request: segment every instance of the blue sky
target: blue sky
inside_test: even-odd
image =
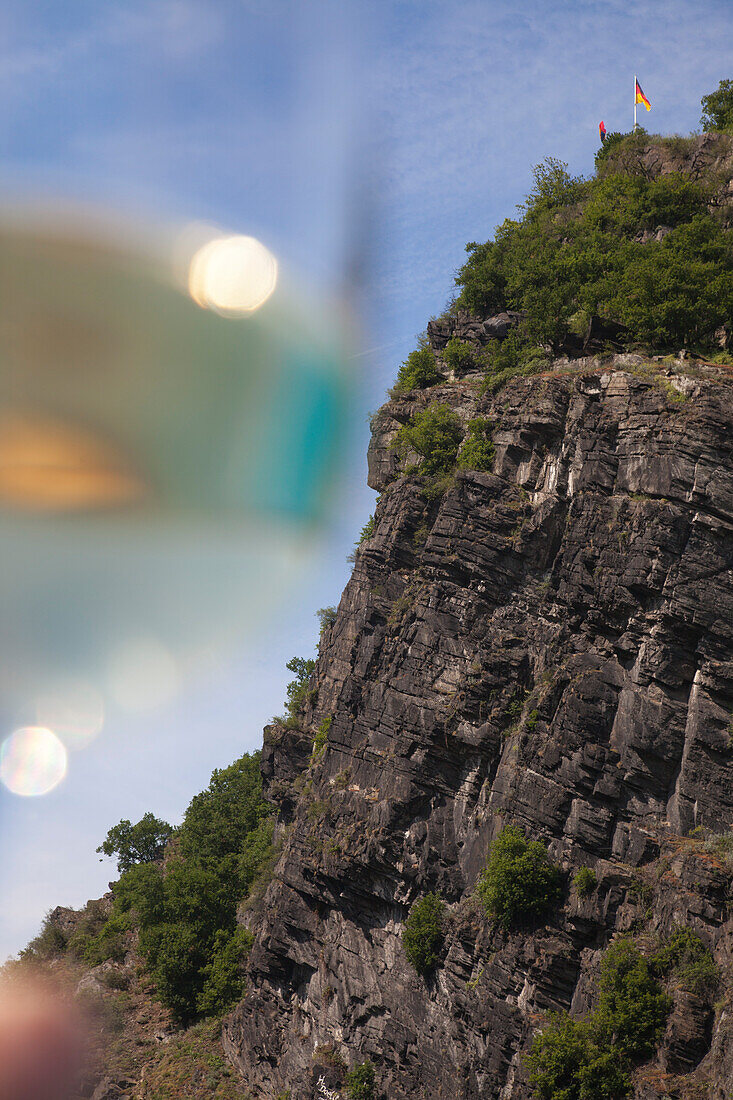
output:
[[[151,810],[175,822],[213,769],[260,745],[262,724],[282,706],[289,657],[311,652],[317,635],[316,608],[337,602],[348,575],[346,555],[374,503],[365,483],[366,416],[380,401],[416,335],[446,303],[466,241],[485,239],[529,189],[532,165],[549,155],[564,159],[577,174],[591,171],[601,117],[609,130],[630,128],[635,71],[654,109],[641,120],[651,131],[685,133],[699,126],[700,97],[732,74],[733,13],[728,0],[567,0],[341,0],[139,0],[8,2],[0,15],[0,188],[8,197],[30,191],[81,198],[158,219],[202,218],[260,237],[298,271],[312,293],[336,293],[354,266],[365,274],[357,302],[362,332],[352,360],[355,410],[338,499],[318,561],[307,569],[293,594],[207,678],[185,685],[173,702],[139,718],[112,711],[100,739],[75,758],[68,778],[54,793],[33,801],[0,794],[3,909],[0,921],[0,957],[23,946],[51,905],[80,903],[102,891],[113,869],[93,853],[111,823]]]

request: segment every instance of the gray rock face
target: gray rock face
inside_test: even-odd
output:
[[[430,345],[436,353],[442,352],[452,337],[467,343],[471,343],[479,347],[484,345],[491,339],[503,340],[513,328],[517,326],[525,316],[522,311],[509,310],[485,319],[477,318],[464,311],[428,322],[427,333]]]
[[[319,1061],[328,1051],[328,1088],[337,1088],[346,1065],[370,1058],[377,1070],[379,1093],[392,1098],[529,1098],[523,1055],[548,1009],[588,1010],[593,1003],[601,951],[618,931],[653,938],[687,924],[709,945],[725,976],[731,959],[728,862],[708,843],[685,835],[698,825],[720,834],[733,823],[733,382],[725,370],[675,372],[634,355],[605,362],[589,358],[507,386],[495,398],[481,397],[469,379],[401,397],[378,412],[369,458],[370,484],[381,492],[374,535],[362,548],[317,662],[313,697],[289,755],[282,733],[271,739],[264,761],[268,790],[284,807],[286,841],[250,958],[247,996],[225,1023],[225,1049],[256,1096],[307,1100],[318,1095]],[[472,892],[491,842],[509,821],[546,843],[565,874],[564,901],[545,926],[493,933]],[[390,442],[400,425],[428,401],[447,402],[461,417],[486,416],[493,422],[496,457],[492,473],[462,471],[436,500],[418,478],[404,476]],[[657,1064],[636,1075],[636,1097],[686,1094],[686,1082],[705,1081],[714,1100],[733,1095],[731,1014],[678,994]],[[406,961],[400,936],[410,905],[426,891],[440,891],[450,909],[444,955],[433,975],[419,978]],[[312,732],[327,714],[333,716],[325,753],[309,764]],[[581,900],[569,882],[583,864],[595,869],[597,888]]]

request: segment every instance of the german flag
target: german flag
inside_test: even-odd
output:
[[[635,104],[642,103],[648,112],[651,108],[651,106],[640,85],[637,79],[635,82]]]

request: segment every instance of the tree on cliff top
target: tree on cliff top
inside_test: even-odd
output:
[[[702,126],[708,131],[716,131],[733,132],[733,80],[721,80],[717,89],[701,99],[701,103],[703,110],[701,121]]]
[[[108,831],[106,838],[96,851],[107,856],[117,855],[117,868],[120,873],[124,873],[136,864],[154,862],[162,858],[165,846],[174,832],[172,826],[148,812],[134,825],[127,819],[122,820]]]

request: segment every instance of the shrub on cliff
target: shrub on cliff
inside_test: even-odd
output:
[[[590,868],[586,866],[582,866],[578,871],[573,878],[573,884],[576,890],[578,897],[582,899],[588,896],[595,890],[597,883],[597,879],[594,871]]]
[[[493,425],[487,418],[478,417],[468,422],[466,436],[458,454],[458,466],[462,468],[484,471],[492,471],[495,454],[495,448],[491,436]]]
[[[444,940],[443,929],[445,906],[441,898],[436,893],[429,893],[417,901],[412,907],[406,921],[402,935],[403,946],[408,960],[418,974],[423,975],[430,971],[437,963]]]
[[[281,722],[289,727],[297,727],[307,701],[310,679],[315,669],[315,659],[295,657],[286,663],[286,668],[295,674],[294,679],[287,684],[286,691],[286,716],[275,720]]]
[[[530,1083],[538,1100],[620,1100],[630,1094],[630,1082],[628,1069],[615,1049],[601,1048],[595,1040],[592,1024],[587,1021],[576,1021],[565,1013],[551,1015],[549,1022],[536,1037],[527,1058],[530,1071]]]
[[[680,928],[654,953],[650,960],[651,970],[658,976],[670,978],[674,985],[704,998],[713,998],[719,979],[718,969],[711,953],[696,934],[687,928]]]
[[[351,1100],[374,1100],[376,1094],[375,1089],[376,1081],[374,1067],[370,1061],[366,1060],[347,1073],[345,1082],[347,1093]]]
[[[415,452],[422,458],[415,468],[418,473],[430,476],[448,473],[455,467],[458,451],[463,435],[460,418],[445,404],[429,405],[423,410],[415,414],[411,421],[400,429],[395,440],[395,447],[404,456],[411,452]]]
[[[604,954],[601,967],[599,1004],[593,1016],[593,1025],[596,1033],[607,1041],[612,1041],[626,1056],[639,1056],[649,1054],[663,1033],[671,1006],[671,999],[666,995],[653,975],[649,962],[641,954],[631,939],[624,937],[612,944]]]
[[[527,1058],[534,1095],[541,1100],[621,1100],[631,1093],[630,1070],[634,1059],[648,1055],[664,1032],[671,1002],[654,977],[649,963],[629,938],[623,938],[610,946],[603,956],[601,965],[600,996],[597,1008],[583,1019],[575,1021],[565,1013],[552,1016],[547,1026],[537,1035]]]
[[[561,895],[559,868],[549,860],[546,847],[540,842],[527,840],[520,828],[508,825],[492,844],[487,864],[478,881],[477,892],[494,924],[507,931],[521,921],[540,918],[559,902]]]
[[[398,370],[394,393],[399,394],[418,388],[425,388],[436,384],[441,378],[434,355],[429,346],[421,346],[409,354]]]
[[[456,376],[460,376],[472,370],[478,369],[480,365],[480,359],[476,349],[469,344],[453,336],[448,342],[443,352],[443,358],[446,365]]]

